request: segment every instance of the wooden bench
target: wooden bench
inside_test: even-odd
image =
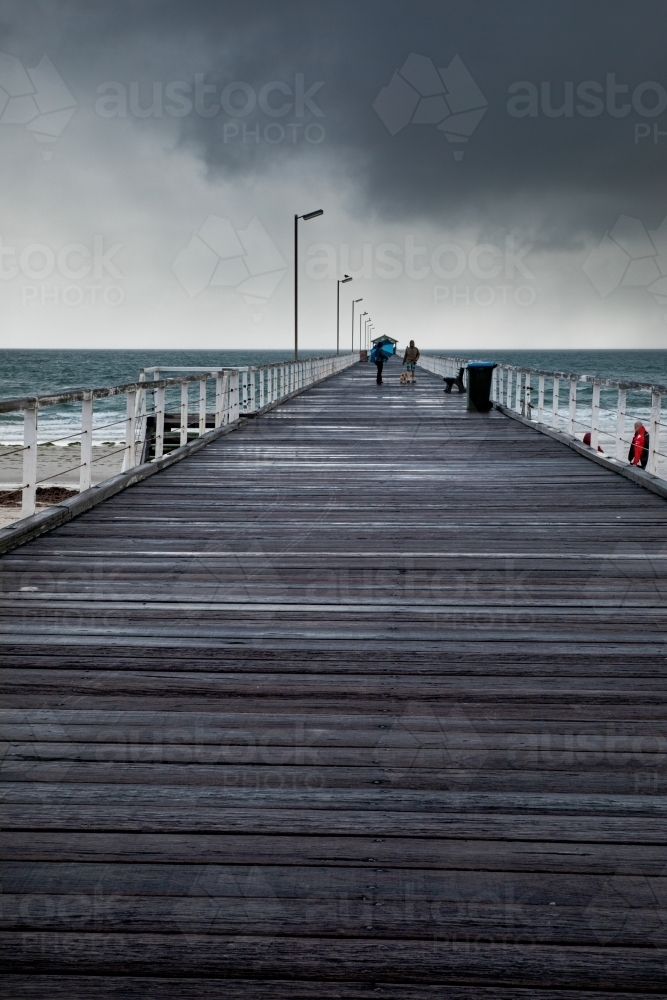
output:
[[[465,387],[463,378],[464,374],[464,367],[460,367],[457,377],[445,377],[444,380],[446,384],[445,392],[450,394],[454,385],[458,388],[459,393],[465,392]]]

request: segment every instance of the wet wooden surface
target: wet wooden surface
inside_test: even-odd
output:
[[[379,388],[372,365],[357,365],[0,561],[0,730],[2,734],[2,996],[10,998],[338,998],[536,1000],[667,996],[667,647],[666,639],[667,507],[661,499],[500,414],[467,414],[464,396],[444,395],[441,381],[421,370],[415,387],[398,385],[399,365],[392,361]]]

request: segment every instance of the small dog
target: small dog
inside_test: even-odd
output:
[[[399,380],[401,385],[402,384],[406,384],[408,381],[408,377],[407,372],[402,372]]]

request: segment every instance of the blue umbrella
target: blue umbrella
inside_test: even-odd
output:
[[[385,362],[395,353],[395,344],[389,340],[383,340],[376,343],[371,350],[370,359],[371,363],[375,363],[379,353]]]

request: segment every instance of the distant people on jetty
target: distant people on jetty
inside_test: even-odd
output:
[[[591,431],[584,433],[583,439],[583,443],[588,446],[592,448],[591,441]],[[597,451],[601,453],[604,453],[603,449],[598,444]]]
[[[642,469],[645,469],[648,461],[649,447],[649,433],[643,424],[640,420],[636,420],[634,426],[635,431],[629,451],[628,460],[632,465],[636,466],[641,465]]]
[[[416,364],[420,356],[420,352],[416,346],[414,340],[410,340],[409,346],[406,348],[403,359],[403,363],[406,367],[407,371],[407,382],[411,384],[415,384],[415,379],[414,375]]]

